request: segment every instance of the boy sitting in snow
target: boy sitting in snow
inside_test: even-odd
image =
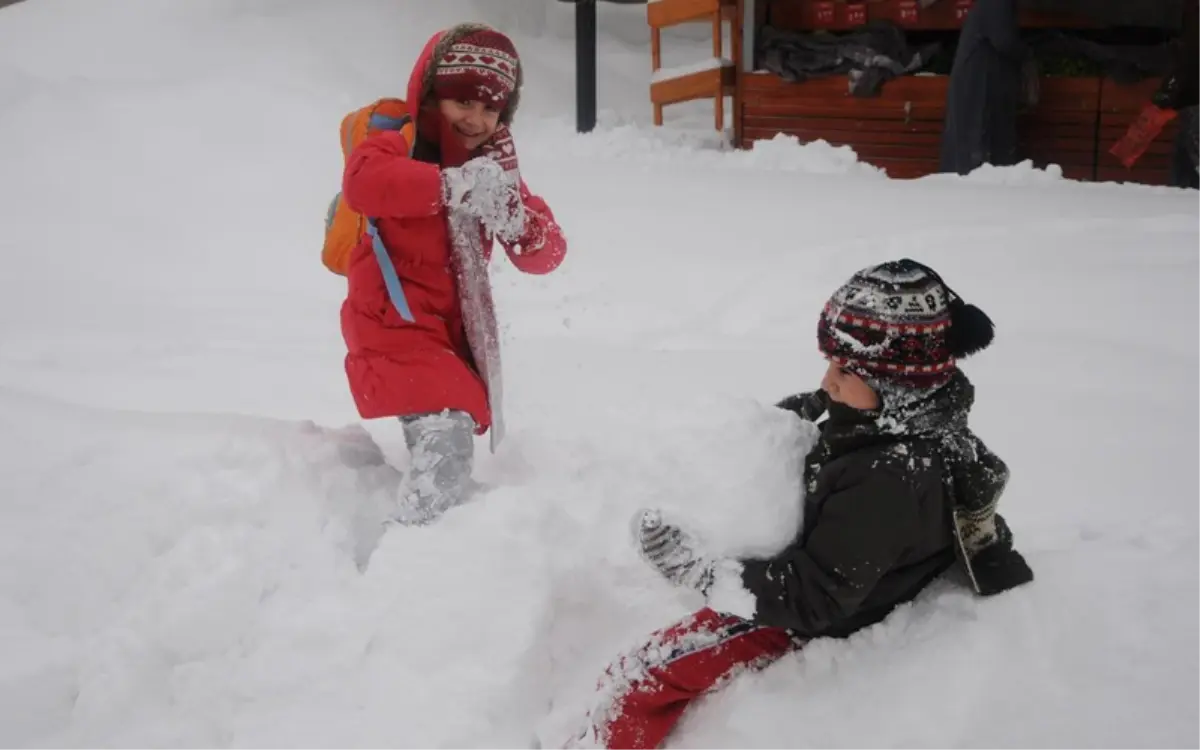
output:
[[[340,317],[348,352],[344,364],[356,405],[362,418],[399,417],[413,458],[396,521],[416,525],[428,523],[465,499],[472,488],[473,435],[493,427],[498,389],[490,387],[498,362],[484,362],[465,321],[476,321],[481,338],[498,338],[487,272],[467,280],[455,246],[473,231],[483,239],[469,251],[486,265],[494,235],[518,270],[531,274],[551,273],[563,260],[567,244],[546,202],[531,193],[518,174],[518,159],[508,126],[516,112],[522,75],[520,59],[510,38],[481,24],[462,24],[433,36],[420,54],[409,79],[406,102],[415,132],[386,131],[368,137],[350,152],[344,174],[342,195],[349,208],[376,221],[381,251],[373,234],[362,233],[349,259],[347,296]],[[465,286],[478,294],[468,301]]]
[[[635,534],[643,556],[669,581],[701,591],[710,606],[653,635],[644,646],[617,659],[600,681],[600,699],[574,743],[607,747],[652,748],[660,746],[691,701],[746,668],[760,668],[816,637],[843,637],[884,619],[895,606],[910,600],[958,561],[978,594],[993,595],[1032,580],[1032,572],[1012,544],[1012,535],[995,509],[1008,477],[1006,466],[966,426],[975,391],[955,362],[991,344],[993,323],[978,308],[965,304],[931,269],[908,259],[861,270],[828,301],[818,322],[818,346],[830,364],[819,391],[792,396],[778,405],[812,422],[824,415],[818,442],[805,459],[803,524],[792,544],[772,559],[739,561],[710,558],[687,532],[648,510],[635,518]]]

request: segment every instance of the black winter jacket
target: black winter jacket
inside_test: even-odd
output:
[[[913,599],[924,587],[954,564],[956,558],[951,503],[942,478],[943,464],[934,444],[927,439],[855,434],[845,427],[856,419],[854,411],[833,405],[831,418],[822,423],[821,439],[806,459],[803,529],[792,545],[772,559],[744,561],[743,583],[757,598],[757,623],[789,629],[801,637],[844,636],[881,620],[899,604]]]

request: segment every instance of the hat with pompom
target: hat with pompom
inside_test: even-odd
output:
[[[981,309],[966,303],[948,287],[939,275],[929,267],[907,258],[873,266],[859,271],[831,297],[822,311],[818,325],[818,347],[835,364],[867,379],[880,379],[916,388],[932,388],[946,383],[957,369],[957,360],[987,348],[994,336],[993,322]]]

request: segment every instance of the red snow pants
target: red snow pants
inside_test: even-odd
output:
[[[722,615],[706,607],[674,625],[653,634],[643,646],[620,657],[608,667],[598,686],[601,702],[590,712],[586,728],[573,741],[584,745],[611,748],[657,748],[670,733],[692,700],[716,688],[743,671],[763,668],[803,643],[783,629],[761,626],[733,615]]]

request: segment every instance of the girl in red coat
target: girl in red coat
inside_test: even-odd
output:
[[[483,263],[489,257],[493,237],[500,241],[512,263],[524,273],[547,274],[562,262],[567,243],[545,202],[530,192],[519,176],[516,152],[508,127],[517,107],[522,76],[518,54],[507,36],[480,24],[463,24],[433,36],[424,48],[409,79],[406,103],[416,126],[410,139],[401,131],[386,131],[370,136],[349,154],[343,180],[343,199],[354,211],[371,218],[384,256],[377,254],[374,236],[365,233],[349,258],[347,297],[342,308],[342,329],[348,350],[345,367],[356,406],[362,418],[397,417],[402,421],[413,463],[400,499],[400,523],[425,524],[464,500],[472,488],[473,434],[484,434],[493,424],[487,383],[468,343],[464,315],[482,314],[492,332],[496,327],[485,276],[482,287],[486,298],[481,310],[464,310],[450,220],[453,211],[457,231],[463,215],[482,236]]]

